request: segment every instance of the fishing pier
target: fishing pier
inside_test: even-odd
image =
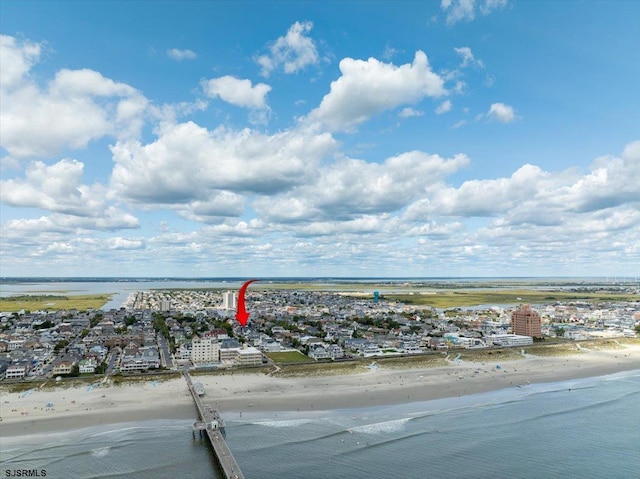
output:
[[[217,464],[225,479],[245,479],[225,440],[225,435],[224,422],[215,409],[208,405],[204,405],[197,390],[194,385],[188,372],[184,371],[184,376],[191,394],[197,407],[200,420],[193,425],[193,434],[195,439],[196,431],[201,437],[206,434],[212,447]]]

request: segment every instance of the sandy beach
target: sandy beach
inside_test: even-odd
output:
[[[206,393],[202,401],[217,408],[223,417],[236,418],[243,412],[316,411],[389,405],[466,395],[536,383],[552,382],[604,375],[622,371],[640,369],[640,344],[625,344],[616,349],[583,350],[578,353],[564,356],[525,356],[505,361],[461,361],[449,360],[447,365],[435,367],[388,368],[383,366],[364,368],[354,374],[289,377],[242,371],[234,373],[202,375],[195,376],[193,380],[204,384]],[[4,387],[0,392],[2,437],[70,430],[103,424],[158,419],[196,419],[196,410],[183,377],[168,380],[140,381],[115,386],[107,384],[96,387],[43,387],[20,393],[8,392]]]

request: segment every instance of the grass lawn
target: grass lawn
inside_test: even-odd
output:
[[[98,309],[105,305],[111,298],[111,294],[102,294],[100,295],[70,295],[66,296],[58,295],[24,295],[13,297],[6,297],[0,298],[0,311],[7,312],[17,312],[22,310],[31,311],[46,310],[48,311],[61,309],[66,310],[75,309],[80,311],[84,311],[88,309]]]
[[[313,359],[297,351],[292,351],[290,352],[281,352],[265,353],[269,358],[276,363],[300,363],[313,362]]]

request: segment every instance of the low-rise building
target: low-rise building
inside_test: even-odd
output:
[[[95,359],[91,358],[89,359],[84,359],[79,362],[79,372],[80,374],[95,373],[95,372],[97,365]]]
[[[512,334],[500,334],[498,335],[491,335],[487,338],[496,346],[503,346],[507,347],[520,346],[524,346],[533,344],[533,338],[530,336],[524,336]]]
[[[320,344],[315,344],[309,347],[308,356],[313,359],[317,361],[317,360],[330,359],[331,355],[324,345]]]
[[[237,350],[237,362],[242,366],[257,366],[262,364],[263,355],[261,351],[254,347],[244,347]]]
[[[52,371],[54,375],[63,375],[70,374],[72,371],[73,365],[76,364],[72,361],[64,360],[59,362],[54,366]]]
[[[23,379],[26,375],[27,371],[27,367],[23,365],[13,365],[8,367],[5,373],[5,378],[10,379]]]

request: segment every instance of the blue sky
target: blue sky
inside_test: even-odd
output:
[[[504,0],[277,2],[3,1],[0,5],[0,94],[1,236],[0,276],[636,276],[640,275],[640,36],[640,2],[523,2]]]

